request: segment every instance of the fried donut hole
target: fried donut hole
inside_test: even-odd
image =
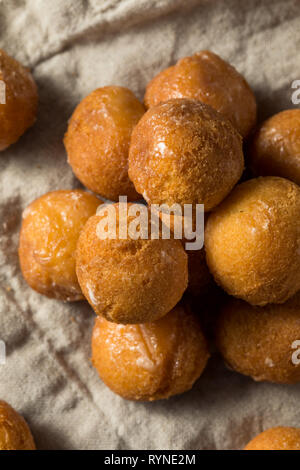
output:
[[[136,126],[132,134],[129,156],[129,175],[134,184],[136,189],[148,203],[161,204],[204,204],[205,211],[209,211],[223,200],[237,182],[243,171],[244,163],[241,137],[228,120],[209,106],[194,100],[179,99],[163,103],[148,110]]]
[[[48,297],[66,301],[76,301],[84,298],[77,280],[75,268],[75,254],[77,241],[81,230],[89,217],[94,214],[101,202],[97,197],[81,190],[60,190],[47,193],[30,204],[24,212],[19,244],[19,258],[23,275],[28,284],[36,291]]]
[[[267,430],[261,433],[251,440],[247,445],[244,450],[300,450],[300,429],[293,427],[275,427]]]
[[[4,401],[0,400],[0,450],[35,450],[35,444],[32,435],[28,426],[23,417],[18,414],[9,404]]]
[[[209,355],[207,344],[202,332],[198,317],[185,306],[178,304],[172,311],[162,318],[155,322],[138,325],[119,325],[106,321],[102,316],[96,319],[92,337],[92,357],[93,363],[103,381],[110,389],[124,398],[131,400],[150,401],[167,398],[173,395],[179,394],[191,389],[194,383],[201,375],[206,365]]]
[[[256,99],[250,87],[242,75],[237,72],[235,68],[223,60],[217,55],[209,51],[200,51],[192,56],[183,58],[177,62],[177,64],[166,69],[161,72],[148,84],[144,100],[146,107],[151,107],[174,98],[184,98],[195,99],[207,104],[223,114],[234,126],[244,138],[248,135],[256,122]]]
[[[223,308],[217,323],[216,336],[216,344],[224,359],[230,368],[238,372],[251,377],[255,380],[289,384],[300,382],[300,365],[298,357],[300,334],[300,292],[283,304],[270,304],[264,307],[255,307],[241,300],[233,299]]]
[[[223,203],[209,216],[205,231],[205,244],[208,266],[216,281],[227,293],[244,300],[254,305],[264,306],[268,303],[283,303],[300,289],[300,187],[286,179],[277,177],[261,177],[243,183],[237,186]]]
[[[0,99],[0,128],[0,152],[12,144],[16,142],[25,131],[34,124],[36,118],[38,98],[37,88],[33,78],[30,72],[18,62],[0,49]]]
[[[272,175],[285,177],[300,185],[300,109],[290,109],[279,113],[266,120],[259,128],[254,137],[250,153],[250,165],[254,174],[258,176],[263,176]]]
[[[76,176],[86,187],[108,199],[117,200],[120,195],[126,195],[129,200],[136,200],[140,198],[128,176],[128,153],[131,134],[133,129],[145,111],[143,106],[130,90],[122,87],[108,86],[96,90],[82,100],[75,110],[70,120],[67,132],[64,141],[68,156],[68,160]]]
[[[151,239],[150,214],[146,206],[140,204],[128,205],[128,214],[123,215],[124,204],[108,204],[109,217],[116,217],[116,229],[112,239],[109,232],[107,237],[100,233],[100,228],[105,226],[108,216],[105,211],[90,218],[81,233],[77,247],[76,267],[78,279],[83,293],[93,308],[96,314],[102,315],[109,321],[120,323],[142,323],[155,320],[167,314],[180,300],[187,286],[188,279],[187,256],[179,240],[167,239]],[[129,235],[131,224],[135,223],[135,216],[130,214],[131,208],[136,207],[143,211],[149,221],[147,238],[135,239]],[[129,233],[122,238],[122,233],[127,224]]]

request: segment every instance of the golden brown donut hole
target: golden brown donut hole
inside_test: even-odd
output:
[[[217,323],[216,334],[216,344],[224,359],[230,368],[250,377],[257,381],[265,381],[279,383],[295,383],[300,382],[300,364],[298,359],[300,348],[300,292],[283,304],[270,304],[263,307],[254,307],[243,301],[236,299],[231,299],[223,308]]]
[[[189,390],[202,373],[206,365],[209,355],[207,344],[202,332],[198,317],[185,306],[179,304],[164,317],[154,322],[137,325],[120,325],[109,322],[102,317],[96,318],[92,339],[92,355],[93,363],[103,381],[110,389],[124,398],[131,400],[151,401],[166,398]]]
[[[76,264],[77,275],[82,291],[97,315],[102,315],[109,321],[120,323],[142,323],[156,320],[169,312],[180,300],[187,286],[188,280],[187,256],[179,240],[165,239],[151,239],[150,235],[147,239],[132,239],[129,235],[124,239],[119,237],[120,220],[119,215],[120,205],[117,203],[113,205],[116,217],[116,238],[100,238],[98,231],[99,224],[107,217],[105,213],[96,215],[89,219],[80,235],[77,247]],[[135,217],[128,215],[128,226]],[[139,205],[146,210],[145,206]]]
[[[243,183],[237,186],[227,198],[210,214],[205,230],[205,247],[208,266],[217,283],[229,294],[242,299],[254,305],[264,306],[268,303],[283,303],[300,289],[300,253],[299,249],[300,237],[300,188],[294,183],[286,179],[275,177],[261,177]]]
[[[12,144],[16,142],[25,131],[34,124],[36,118],[38,98],[37,89],[36,85],[32,76],[28,69],[24,67],[18,62],[0,49],[0,81],[5,83],[5,103],[0,103],[0,152]]]
[[[82,100],[76,108],[70,120],[67,132],[64,141],[68,156],[68,160],[76,176],[86,187],[108,199],[117,200],[120,195],[126,195],[129,200],[136,200],[140,198],[128,176],[128,153],[131,134],[134,127],[145,112],[144,107],[129,89],[113,86],[107,86],[94,91]]]
[[[77,280],[75,268],[75,254],[77,241],[81,230],[89,217],[96,213],[97,208],[102,202],[97,197],[82,190],[58,190],[46,194],[31,203],[24,211],[19,244],[19,259],[23,275],[28,284],[38,292],[52,298],[68,301],[80,300],[84,298]]]
[[[251,440],[247,445],[244,450],[300,450],[300,429],[293,427],[285,427],[282,426],[278,427],[271,428],[261,433]]]
[[[251,147],[249,163],[255,175],[260,176],[274,175],[284,177],[289,179],[300,185],[300,109],[289,109],[281,112],[269,118],[260,126],[255,135]]]
[[[256,121],[256,99],[250,87],[242,75],[237,72],[235,68],[215,54],[210,51],[203,50],[189,57],[182,58],[174,65],[162,71],[148,84],[144,100],[146,107],[149,108],[163,102],[177,98],[184,98],[195,99],[207,104],[227,117],[244,138],[246,137],[254,126]]]
[[[244,163],[241,137],[228,120],[209,106],[195,100],[175,99],[149,109],[136,126],[132,134],[129,156],[129,175],[137,190],[149,204],[197,204],[204,204],[205,211],[209,211],[223,200],[240,178],[243,171]]]
[[[2,400],[0,400],[0,450],[35,450],[35,444],[32,435],[28,426],[23,417],[18,414],[9,404]]]

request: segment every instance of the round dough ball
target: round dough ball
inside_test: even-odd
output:
[[[279,113],[266,120],[259,128],[254,137],[250,153],[250,165],[254,174],[258,176],[272,175],[285,177],[300,185],[300,109],[290,109]]]
[[[232,298],[223,308],[217,323],[216,336],[216,345],[230,368],[238,372],[251,377],[255,380],[289,384],[300,382],[300,292],[283,304],[270,304],[264,307],[254,307],[243,301]]]
[[[248,443],[244,450],[300,450],[300,429],[292,427],[275,427],[267,430],[263,432],[258,435]]]
[[[285,179],[277,177],[261,177],[243,183],[237,186],[229,196],[209,217],[205,230],[205,243],[208,266],[217,283],[229,294],[245,300],[251,304],[263,306],[268,303],[283,303],[300,289],[300,188],[295,184]]]
[[[60,190],[47,193],[30,204],[23,213],[23,218],[19,244],[19,258],[23,275],[28,284],[38,292],[52,298],[68,301],[80,300],[84,298],[77,280],[75,268],[75,256],[76,246],[80,232],[89,217],[96,213],[97,208],[102,202],[95,196],[81,190]]]
[[[151,107],[171,99],[180,98],[184,98],[195,99],[207,104],[223,114],[230,121],[243,137],[247,136],[256,123],[256,102],[254,94],[243,76],[237,72],[235,68],[223,60],[217,55],[209,51],[200,51],[192,56],[183,58],[177,62],[177,64],[164,70],[160,73],[148,84],[144,100],[146,107]]]
[[[0,400],[0,450],[36,450],[33,438],[29,428],[23,417],[18,414],[9,404],[4,401]]]
[[[128,154],[131,135],[133,129],[146,110],[130,90],[122,87],[112,86],[107,86],[94,91],[81,101],[72,115],[64,141],[68,156],[68,160],[76,176],[86,187],[108,199],[117,200],[120,195],[127,196],[129,200],[136,200],[140,198],[128,176]]]
[[[204,204],[205,211],[209,211],[223,200],[237,182],[242,175],[244,164],[241,137],[228,120],[209,106],[194,100],[179,99],[163,103],[148,110],[133,131],[129,155],[129,174],[138,192],[142,194],[148,203],[163,204]]]
[[[89,219],[80,236],[77,248],[76,265],[77,275],[82,291],[96,313],[103,316],[110,321],[120,323],[142,323],[156,320],[169,312],[180,300],[187,286],[188,279],[187,256],[179,240],[165,239],[151,239],[150,234],[148,239],[133,239],[129,236],[123,239],[119,235],[119,229],[124,227],[123,221],[120,224],[120,208],[123,204],[114,204],[116,219],[116,239],[108,238],[104,239],[99,236],[99,224],[105,223],[106,214],[98,214]],[[134,220],[133,216],[125,216],[128,227]],[[148,210],[145,206],[140,205],[143,209]]]
[[[36,85],[32,76],[28,69],[24,67],[18,62],[0,49],[0,90],[3,91],[3,82],[5,89],[5,104],[0,102],[0,152],[12,144],[16,142],[25,131],[34,124],[36,118],[38,98],[37,89]]]
[[[150,401],[166,398],[189,390],[202,373],[206,365],[209,355],[207,344],[202,332],[198,317],[185,306],[179,304],[164,317],[155,322],[138,325],[118,325],[107,321],[101,317],[96,318],[92,339],[92,357],[93,363],[103,381],[110,389],[124,398],[132,400]]]

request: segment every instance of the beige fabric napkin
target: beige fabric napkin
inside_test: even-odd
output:
[[[241,1],[237,0],[101,0],[1,0],[0,5],[0,46],[32,69],[39,88],[40,104],[37,123],[18,143],[0,155],[0,338],[7,344],[7,363],[0,366],[0,397],[7,400],[23,414],[30,424],[39,449],[235,449],[243,447],[252,436],[268,426],[283,425],[300,426],[299,386],[281,386],[262,383],[258,384],[249,379],[228,371],[217,356],[212,358],[203,376],[189,393],[167,400],[149,404],[127,402],[116,396],[101,382],[90,363],[90,339],[93,316],[91,309],[84,302],[69,305],[47,299],[33,292],[25,283],[20,274],[17,255],[18,232],[23,208],[32,200],[49,190],[79,186],[67,163],[62,140],[69,116],[77,103],[96,87],[111,84],[129,86],[141,99],[146,84],[158,71],[182,57],[200,49],[208,48],[220,54],[246,76],[258,98],[260,119],[285,108],[291,107],[291,82],[300,78],[300,3],[296,0]]]

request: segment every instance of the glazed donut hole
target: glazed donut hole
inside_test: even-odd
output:
[[[257,176],[266,176],[271,175],[284,177],[300,185],[300,109],[289,109],[274,115],[261,124],[254,136],[250,149],[250,156],[249,163],[253,173]]]
[[[133,129],[146,110],[130,90],[126,88],[115,86],[107,86],[94,91],[82,100],[76,108],[69,122],[68,129],[65,135],[64,142],[68,157],[68,161],[78,179],[88,188],[94,192],[108,199],[116,201],[120,195],[125,196],[132,201],[140,198],[128,176],[128,154],[131,135]]]
[[[282,426],[278,427],[271,428],[261,433],[251,440],[247,445],[244,450],[300,450],[300,429],[293,427],[285,427]]]
[[[224,115],[233,125],[243,137],[248,136],[256,122],[256,99],[250,87],[242,75],[237,72],[235,68],[210,51],[205,50],[194,54],[194,55],[180,59],[175,65],[164,70],[151,80],[147,87],[144,99],[146,107],[149,108],[172,99],[182,98],[195,99],[210,106]]]
[[[1,90],[1,96],[3,91],[5,98],[5,103],[0,102],[0,151],[4,150],[12,144],[16,142],[27,129],[33,125],[36,119],[38,97],[37,88],[33,78],[28,69],[24,67],[17,61],[0,49],[0,82],[5,86]]]
[[[59,190],[48,193],[37,199],[28,206],[23,213],[23,217],[19,243],[19,257],[22,274],[29,285],[38,292],[51,298],[67,301],[75,301],[84,299],[77,278],[75,268],[75,251],[80,232],[88,219],[96,212],[97,208],[102,202],[97,197],[82,190]]]
[[[241,137],[229,121],[211,107],[196,100],[180,99],[174,99],[149,109],[133,130],[129,153],[129,175],[139,193],[143,195],[148,204],[176,204],[204,204],[204,210],[209,211],[220,203],[231,190],[241,177],[244,166]]]
[[[283,304],[270,304],[264,307],[254,307],[243,301],[236,299],[230,299],[222,309],[216,325],[216,344],[227,365],[233,370],[251,377],[255,380],[286,384],[292,384],[300,382],[300,366],[297,349],[300,350],[300,292]]]
[[[0,450],[35,450],[35,444],[30,430],[28,426],[23,417],[16,412],[9,404],[2,400],[0,400]]]
[[[101,316],[96,318],[92,338],[92,362],[102,380],[112,391],[129,400],[150,401],[167,398],[184,392],[190,389],[203,372],[209,357],[208,347],[201,328],[198,317],[190,311],[186,305],[179,304],[165,316],[154,322],[137,325],[122,325],[109,322]]]
[[[187,286],[188,279],[187,256],[180,241],[172,239],[132,238],[128,236],[122,238],[121,231],[124,220],[129,228],[135,217],[129,214],[130,206],[128,204],[128,212],[123,220],[122,204],[117,203],[109,205],[116,220],[116,228],[114,237],[99,236],[99,227],[106,224],[107,215],[106,210],[91,217],[87,222],[80,235],[77,247],[76,258],[76,271],[82,291],[97,315],[101,315],[111,322],[124,323],[142,323],[156,320],[169,312],[180,300]],[[151,233],[149,210],[143,204],[135,205],[146,211],[148,232]]]
[[[283,303],[295,294],[300,288],[300,252],[299,248],[300,224],[300,188],[294,183],[286,179],[277,177],[262,177],[244,182],[237,186],[209,217],[205,229],[205,244],[207,264],[215,280],[228,294],[242,299],[253,305],[263,306],[269,303]]]

